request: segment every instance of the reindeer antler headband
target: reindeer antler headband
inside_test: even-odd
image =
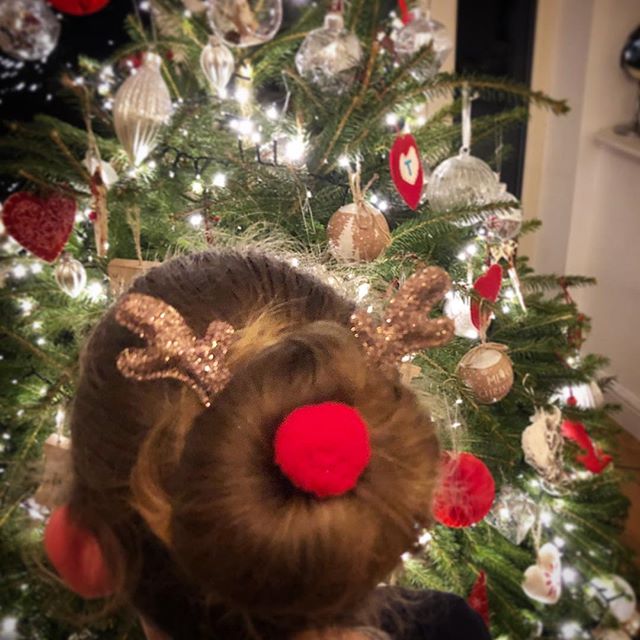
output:
[[[196,337],[183,318],[175,308],[161,300],[147,295],[132,293],[123,298],[116,311],[116,320],[147,343],[144,347],[125,349],[118,358],[117,365],[123,376],[140,381],[172,378],[189,385],[206,407],[210,406],[213,397],[222,391],[232,376],[226,360],[227,351],[235,339],[235,330],[229,323],[218,321],[211,322],[203,338]],[[372,360],[384,367],[396,366],[405,354],[427,348],[441,346],[449,341],[453,334],[453,322],[447,318],[430,319],[428,315],[432,309],[444,296],[450,286],[449,276],[439,267],[427,267],[409,277],[388,305],[381,322],[364,310],[357,310],[352,316],[352,331]]]

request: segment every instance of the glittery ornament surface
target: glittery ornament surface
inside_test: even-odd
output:
[[[232,46],[245,47],[262,44],[270,40],[275,36],[281,25],[283,13],[282,0],[217,0],[209,3],[209,22],[214,32],[228,44]]]
[[[308,33],[296,55],[295,62],[298,72],[302,77],[332,94],[340,94],[351,89],[363,56],[363,51],[357,36],[353,33],[344,28],[344,20],[341,14],[337,12],[329,12],[325,18],[324,26]]]
[[[44,0],[1,0],[0,5],[0,49],[12,57],[23,60],[45,60],[53,50],[57,44],[61,29],[60,24],[55,15]]]
[[[116,312],[116,320],[147,343],[144,348],[128,348],[121,353],[117,362],[118,369],[126,377],[141,381],[172,378],[187,384],[197,393],[204,406],[210,406],[212,397],[223,389],[232,375],[225,363],[225,357],[234,337],[234,328],[226,322],[215,321],[210,324],[203,338],[197,338],[175,308],[156,298],[141,294],[130,294],[121,301]]]
[[[396,34],[395,49],[401,64],[405,64],[426,47],[431,47],[434,56],[425,59],[421,63],[412,66],[410,73],[415,79],[423,82],[433,78],[440,69],[443,63],[454,47],[444,25],[430,17],[429,13],[417,8],[412,11],[411,20]]]
[[[452,338],[454,330],[453,320],[443,317],[431,320],[428,315],[431,310],[444,296],[451,286],[449,275],[438,267],[428,267],[409,277],[388,306],[381,323],[364,310],[357,310],[352,317],[352,330],[372,359],[387,365],[395,365],[406,355],[423,349],[442,346]]]

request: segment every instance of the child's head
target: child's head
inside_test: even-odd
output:
[[[427,412],[396,374],[373,365],[350,327],[353,304],[322,283],[283,262],[258,253],[213,252],[169,261],[136,281],[131,291],[157,298],[175,308],[196,336],[203,336],[212,320],[225,321],[238,332],[225,358],[230,378],[206,408],[189,385],[170,379],[139,381],[123,375],[116,364],[124,350],[145,347],[145,342],[117,321],[115,308],[106,314],[87,343],[71,419],[74,487],[68,510],[75,522],[96,534],[113,579],[116,593],[173,638],[242,638],[246,628],[273,639],[301,629],[347,622],[363,607],[372,591],[398,564],[401,554],[413,548],[419,529],[428,522],[439,447]],[[298,408],[329,402],[353,408],[366,424],[371,457],[352,490],[336,497],[320,498],[296,487],[275,460],[275,436],[283,420]]]

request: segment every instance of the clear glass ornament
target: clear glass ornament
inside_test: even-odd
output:
[[[522,222],[523,216],[521,208],[517,206],[513,207],[506,206],[503,208],[487,212],[485,220],[482,226],[485,231],[485,239],[490,243],[499,243],[514,238],[519,234],[522,227]],[[506,185],[500,184],[500,192],[496,197],[496,201],[501,202],[519,202],[516,196],[506,191]]]
[[[122,84],[116,93],[113,111],[115,130],[119,140],[134,165],[139,165],[157,146],[159,133],[163,125],[167,123],[172,113],[172,104],[169,91],[161,73],[161,59],[156,53],[147,53],[143,65]]]
[[[525,539],[535,522],[537,514],[537,506],[535,502],[528,494],[509,485],[504,485],[497,497],[491,510],[485,519],[493,527],[514,544],[520,545]]]
[[[230,46],[245,47],[257,45],[267,42],[275,36],[281,25],[283,13],[282,0],[212,0],[208,14],[209,21],[213,31]]]
[[[223,98],[226,94],[226,88],[233,75],[235,67],[235,61],[232,53],[228,47],[222,42],[218,36],[211,35],[208,43],[203,49],[200,58],[200,62],[201,68],[210,85],[217,93],[219,97]]]
[[[339,94],[349,89],[356,77],[357,71],[363,56],[362,48],[357,36],[344,28],[344,21],[341,13],[332,11],[326,15],[323,27],[311,31],[305,38],[295,57],[295,62],[298,72],[302,77],[330,93]]]
[[[430,11],[420,8],[416,8],[411,11],[411,20],[397,32],[395,40],[395,50],[400,63],[406,63],[425,47],[430,46],[433,50],[433,57],[425,60],[411,69],[410,73],[416,80],[424,82],[436,75],[449,54],[453,48],[453,44],[445,26],[441,23],[431,18]]]
[[[471,155],[463,149],[459,154],[442,162],[433,172],[429,181],[427,189],[427,195],[431,208],[436,211],[446,211],[490,204],[498,199],[500,187],[497,178],[489,165],[480,159]],[[459,226],[470,226],[479,222],[486,218],[489,212],[479,212],[478,215],[469,217],[463,222],[456,223]]]
[[[0,0],[0,49],[7,54],[15,58],[25,60],[45,60],[56,46],[60,35],[60,24],[53,12],[44,0]]]
[[[78,297],[85,287],[87,282],[87,275],[84,266],[77,260],[67,253],[64,253],[55,268],[54,275],[56,281],[61,290],[72,298]]]

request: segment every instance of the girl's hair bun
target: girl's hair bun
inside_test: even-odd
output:
[[[367,426],[357,409],[338,402],[325,402],[300,407],[288,414],[277,430],[275,440],[275,461],[285,475],[296,487],[321,499],[339,496],[353,489],[370,460],[371,451]]]

